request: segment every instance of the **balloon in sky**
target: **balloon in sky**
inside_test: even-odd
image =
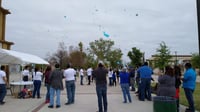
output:
[[[105,37],[109,37],[110,35],[105,32],[103,32],[103,33]]]
[[[66,18],[66,16],[63,17]]]
[[[138,16],[138,14],[135,15]]]

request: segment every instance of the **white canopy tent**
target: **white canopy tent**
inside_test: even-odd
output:
[[[32,63],[33,64],[49,64],[48,62],[41,58],[37,56],[25,53],[15,51],[11,50],[0,49],[0,64],[6,64],[4,65],[14,64],[18,64],[23,65]]]

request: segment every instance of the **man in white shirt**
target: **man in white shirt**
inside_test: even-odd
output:
[[[23,72],[22,70],[23,81],[28,81],[30,73],[29,68],[29,66],[25,66]],[[26,85],[24,85],[24,88],[26,88]]]
[[[28,81],[29,75],[30,75],[29,66],[25,66],[23,71],[22,72],[23,77],[23,81]]]
[[[6,89],[6,84],[7,82],[5,70],[5,66],[1,66],[0,75],[0,105],[2,105],[6,102],[3,101],[5,97],[7,92]]]
[[[90,85],[92,73],[93,69],[91,67],[87,69],[88,82],[88,85]]]
[[[76,72],[73,68],[72,69],[70,64],[69,63],[67,66],[67,69],[64,70],[64,74],[66,87],[68,101],[64,104],[66,105],[73,104],[74,103],[75,95],[75,77],[74,77],[76,73]]]
[[[112,86],[112,82],[114,82],[112,80],[113,70],[110,68],[108,72],[109,82],[109,86]]]
[[[80,78],[80,85],[83,85],[84,71],[82,68],[81,68],[79,72]]]

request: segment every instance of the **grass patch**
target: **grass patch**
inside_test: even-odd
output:
[[[200,83],[197,83],[196,86],[196,88],[193,95],[195,104],[195,109],[199,111],[200,111],[200,105],[199,107],[200,101]],[[185,95],[183,88],[179,89],[181,90],[180,93],[180,104],[187,106],[188,106],[188,103],[186,98]]]

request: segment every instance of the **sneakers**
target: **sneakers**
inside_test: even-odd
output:
[[[194,112],[188,108],[187,109],[186,107],[185,112]]]
[[[53,105],[49,105],[48,108],[53,108]]]
[[[72,104],[68,102],[66,103],[65,104],[65,105],[69,105]]]
[[[53,105],[49,105],[48,108],[54,108]],[[56,105],[56,108],[60,108],[61,106],[60,105]]]
[[[3,100],[1,103],[0,101],[0,105],[6,104],[5,103]]]
[[[60,108],[60,105],[56,105],[56,108]]]

